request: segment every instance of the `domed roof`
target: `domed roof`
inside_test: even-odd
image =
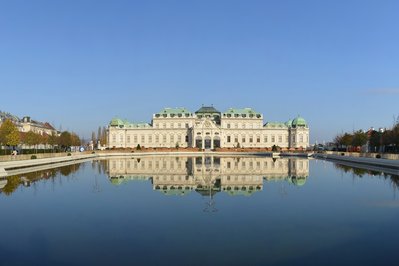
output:
[[[202,106],[200,109],[195,112],[196,114],[201,113],[205,113],[209,114],[209,113],[211,114],[216,113],[220,113],[220,111],[219,111],[212,106]]]
[[[291,179],[291,181],[294,185],[299,186],[303,186],[306,182],[307,178],[305,177],[296,176],[292,176]]]
[[[287,127],[291,127],[292,125],[292,120],[290,120],[292,119],[288,120],[285,124]]]
[[[110,123],[111,126],[118,126],[123,124],[123,121],[121,119],[117,118],[113,118]]]
[[[299,116],[297,117],[292,121],[292,125],[293,127],[302,126],[306,127],[307,125],[307,123],[305,119]]]

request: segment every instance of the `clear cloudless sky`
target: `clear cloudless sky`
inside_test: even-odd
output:
[[[203,104],[212,105],[223,111],[230,107],[251,107],[264,114],[265,121],[286,121],[301,114],[311,126],[311,142],[330,141],[337,133],[372,127],[391,127],[399,109],[399,1],[379,0],[333,0],[329,1],[309,0],[242,1],[228,0],[175,1],[171,0],[150,1],[53,0],[45,1],[0,0],[0,110],[10,112],[21,117],[27,115],[40,121],[47,121],[64,130],[71,130],[86,138],[101,125],[106,125],[116,116],[133,121],[151,121],[152,114],[166,107],[185,107],[194,112]]]

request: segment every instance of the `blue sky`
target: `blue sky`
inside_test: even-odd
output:
[[[330,140],[339,132],[362,128],[392,126],[394,116],[399,115],[399,1],[288,1],[229,1],[174,1],[170,0],[156,1],[0,1],[0,109],[21,116],[28,115],[38,120],[51,122],[58,128],[71,130],[86,138],[101,125],[105,125],[115,116],[135,121],[150,121],[152,114],[165,107],[186,107],[194,112],[203,104],[215,106],[222,111],[230,107],[252,107],[263,113],[266,121],[285,121],[300,114],[309,122],[311,129],[311,142]]]

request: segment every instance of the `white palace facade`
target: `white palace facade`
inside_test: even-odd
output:
[[[278,122],[264,122],[263,114],[257,112],[251,108],[236,109],[231,108],[224,112],[220,112],[212,106],[208,107],[202,106],[199,110],[193,113],[184,108],[166,108],[157,113],[153,114],[151,123],[134,123],[117,118],[112,119],[108,127],[108,148],[134,148],[138,146],[149,148],[158,148],[195,147],[201,149],[232,148],[270,148],[275,145],[281,148],[292,148],[297,149],[309,147],[309,128],[307,122],[303,118],[299,116],[284,123]]]

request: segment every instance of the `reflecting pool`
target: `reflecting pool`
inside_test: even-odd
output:
[[[399,200],[397,195],[399,182],[397,170],[365,168],[305,158],[235,157],[201,156],[197,157],[115,157],[15,175],[0,180],[0,265],[227,265],[397,265],[396,246],[399,239]]]

